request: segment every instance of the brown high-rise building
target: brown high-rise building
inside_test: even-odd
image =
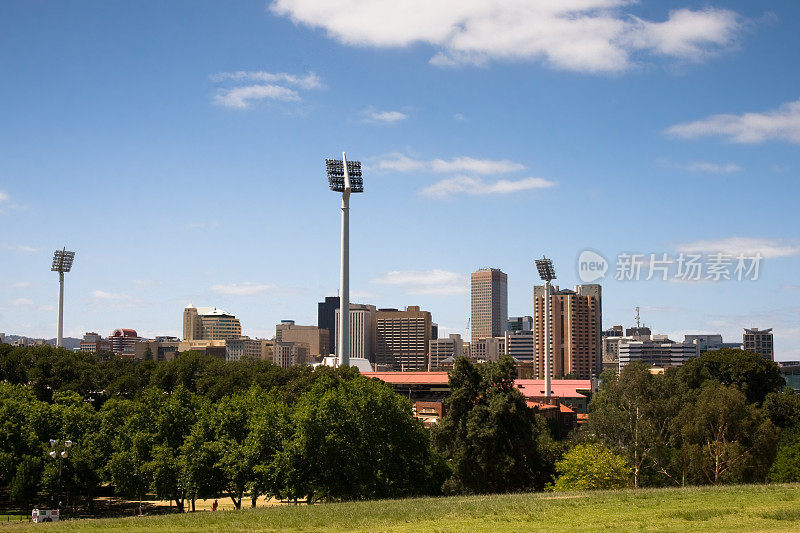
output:
[[[479,339],[504,336],[507,328],[508,316],[507,275],[497,268],[484,268],[471,274],[471,346]]]
[[[743,336],[743,346],[744,350],[754,352],[759,354],[766,359],[774,362],[773,339],[772,328],[761,330],[757,328],[745,328]]]
[[[551,336],[552,378],[560,378],[569,375],[576,379],[589,379],[600,374],[602,370],[601,326],[602,322],[601,286],[596,284],[576,285],[574,290],[559,290],[559,286],[553,286],[551,296]],[[534,327],[535,345],[534,372],[540,379],[544,377],[544,305],[544,286],[534,286]]]
[[[418,306],[408,306],[405,311],[394,309],[379,309],[376,316],[376,366],[388,370],[426,370],[428,363],[427,359],[429,344],[432,337],[432,324],[431,313],[427,311],[421,311]]]

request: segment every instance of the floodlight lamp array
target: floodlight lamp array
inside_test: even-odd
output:
[[[546,258],[544,258],[535,260],[535,262],[539,275],[542,280],[549,281],[556,279],[556,276],[553,265],[551,260]]]
[[[326,159],[326,168],[330,189],[337,192],[345,192],[345,186],[344,165],[342,160],[330,159]],[[352,194],[363,192],[363,181],[360,161],[347,161],[347,169]]]
[[[55,250],[51,270],[51,271],[64,272],[70,272],[76,252],[63,250]]]

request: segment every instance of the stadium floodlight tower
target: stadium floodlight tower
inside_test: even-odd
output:
[[[545,283],[544,309],[545,317],[544,339],[545,357],[545,375],[544,379],[545,383],[545,396],[548,401],[551,396],[551,341],[550,337],[551,321],[551,281],[557,277],[551,260],[544,257],[541,259],[534,260],[540,277]]]
[[[338,332],[337,357],[339,366],[349,366],[349,222],[349,203],[350,193],[363,193],[363,181],[360,161],[346,161],[346,155],[343,151],[342,160],[326,159],[326,167],[330,190],[342,193],[341,216],[341,244],[339,325]]]
[[[55,250],[51,270],[59,273],[59,291],[58,314],[57,338],[56,347],[63,347],[63,306],[64,284],[64,274],[70,271],[74,260],[75,252],[71,251],[67,251],[64,247],[62,250]]]

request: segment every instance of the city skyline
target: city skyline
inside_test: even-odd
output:
[[[3,4],[0,8],[3,123],[0,127],[0,332],[50,338],[56,335],[57,278],[48,267],[54,249],[76,250],[75,264],[65,286],[64,336],[131,327],[144,337],[182,334],[177,312],[189,304],[216,305],[237,315],[247,335],[269,337],[282,319],[315,325],[318,302],[338,292],[338,204],[325,188],[323,161],[346,150],[364,163],[364,194],[353,197],[351,301],[401,309],[413,304],[431,312],[443,338],[454,332],[468,340],[469,273],[489,264],[508,274],[508,315],[532,315],[531,288],[538,283],[532,261],[546,252],[557,266],[562,287],[578,285],[577,256],[589,248],[610,260],[625,252],[677,254],[681,250],[762,252],[764,261],[759,281],[617,281],[609,271],[603,285],[603,327],[632,323],[636,305],[648,325],[663,334],[721,333],[727,341],[740,339],[743,328],[774,328],[776,360],[800,359],[800,246],[796,235],[800,128],[796,65],[800,41],[794,26],[800,8],[789,1],[770,5],[771,12],[747,2],[629,4],[609,12],[613,21],[682,22],[676,13],[705,15],[719,33],[684,42],[665,27],[658,42],[612,38],[605,54],[573,56],[557,41],[515,55],[471,38],[477,49],[463,50],[455,40],[415,34],[399,17],[356,35],[292,1],[274,3],[134,5]],[[437,21],[438,29],[469,22],[475,13],[455,13],[456,21]],[[188,13],[197,24],[181,26]]]

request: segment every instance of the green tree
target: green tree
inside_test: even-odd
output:
[[[785,382],[776,363],[767,360],[759,354],[732,348],[724,348],[719,350],[706,352],[696,358],[692,358],[680,368],[680,375],[687,386],[692,389],[700,389],[705,381],[713,380],[728,386],[734,386],[744,393],[748,403],[761,404],[769,393],[779,392],[783,389]]]
[[[275,457],[273,469],[276,482],[282,488],[280,495],[287,498],[331,501],[398,497],[438,492],[443,481],[431,449],[427,432],[411,413],[411,403],[381,381],[367,379],[347,370],[347,374],[326,374],[318,378],[310,391],[301,396],[291,417],[296,430]]]
[[[552,489],[556,491],[579,490],[612,489],[624,488],[630,485],[633,470],[625,458],[616,454],[612,450],[600,443],[588,443],[586,444],[579,444],[571,448],[555,466],[557,477]]]
[[[467,493],[500,492],[541,489],[550,477],[552,469],[546,460],[549,432],[544,421],[527,406],[524,397],[514,385],[516,372],[512,357],[503,354],[498,362],[473,365],[467,358],[458,358],[450,375],[451,394],[444,402],[445,414],[433,433],[433,441],[437,450],[448,462],[452,469],[452,475],[445,485],[445,491]]]
[[[748,481],[763,480],[773,458],[777,437],[777,430],[758,408],[748,403],[744,394],[736,387],[727,387],[715,381],[707,381],[695,401],[686,405],[677,418],[684,446],[689,454],[696,481],[717,484],[729,481]]]
[[[648,470],[666,473],[662,463],[669,436],[670,423],[682,406],[663,375],[653,375],[644,363],[633,363],[624,367],[619,376],[613,373],[604,373],[601,388],[593,397],[590,406],[591,415],[588,422],[588,432],[595,435],[609,446],[621,450],[627,457],[633,469],[633,486],[638,489],[642,477]]]
[[[795,393],[793,390],[789,389],[781,392],[772,392],[766,396],[763,406],[764,411],[773,423],[778,427],[782,429],[800,426],[800,394]]]
[[[794,428],[785,432],[781,437],[780,442],[775,459],[771,467],[768,478],[770,482],[791,483],[796,483],[800,482],[800,429]]]

